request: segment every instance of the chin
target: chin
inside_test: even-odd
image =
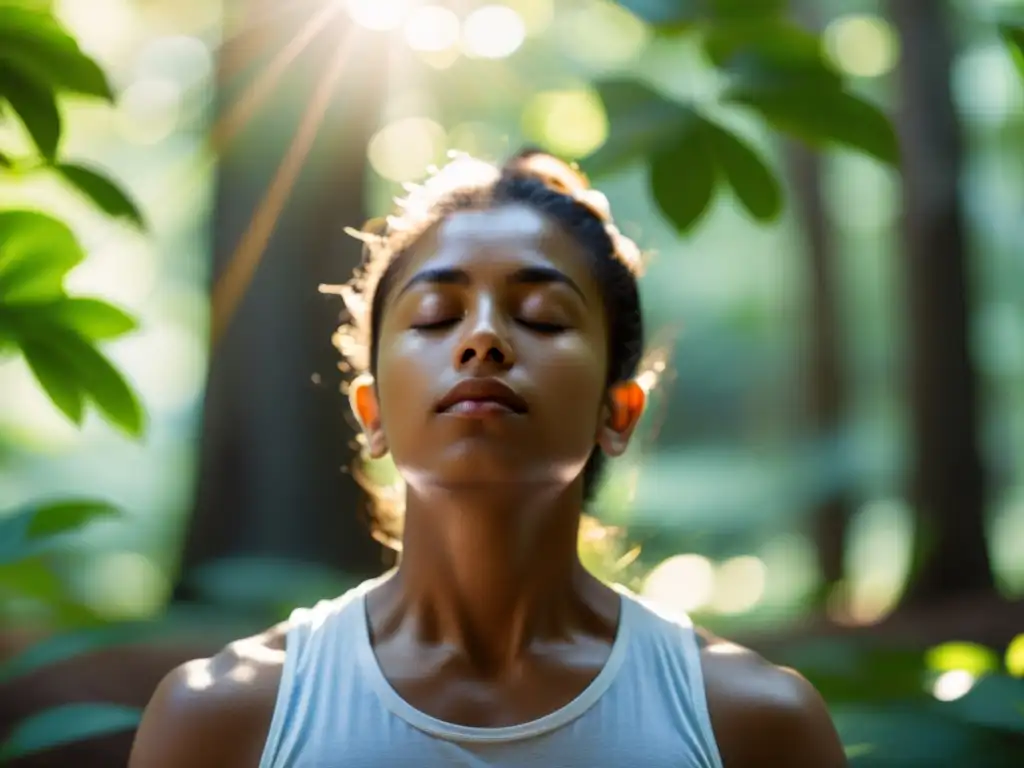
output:
[[[542,453],[491,441],[466,441],[440,448],[427,466],[402,467],[401,472],[408,485],[426,492],[430,489],[473,489],[477,490],[535,486],[546,488],[564,487],[570,484],[579,472],[573,472],[553,457],[545,457]]]

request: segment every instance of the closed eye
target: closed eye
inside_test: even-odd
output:
[[[410,327],[414,330],[423,331],[437,331],[446,329],[455,325],[460,320],[457,318],[448,318],[446,319],[425,323],[415,324]]]
[[[560,324],[534,321],[519,320],[520,325],[542,334],[556,334],[568,330],[568,327]]]

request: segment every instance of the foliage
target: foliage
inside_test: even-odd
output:
[[[715,106],[750,111],[769,127],[814,146],[843,145],[890,164],[898,163],[899,149],[893,125],[878,108],[853,93],[825,57],[819,36],[790,22],[785,16],[786,3],[780,0],[622,0],[623,5],[663,35],[685,34],[698,36],[705,57],[725,81]],[[751,216],[761,222],[775,221],[783,207],[777,176],[759,152],[725,126],[707,116],[709,104],[676,102],[635,79],[615,78],[598,83],[597,88],[609,117],[609,140],[582,164],[586,170],[597,175],[610,172],[629,162],[642,159],[648,167],[652,194],[663,214],[683,233],[692,229],[708,209],[720,185],[728,186]]]
[[[93,405],[107,420],[133,438],[144,434],[144,413],[135,392],[97,345],[135,330],[136,323],[126,312],[100,299],[69,295],[64,286],[66,275],[86,257],[68,225],[38,210],[0,210],[0,355],[22,354],[43,391],[60,411],[77,426],[83,424],[87,405]],[[70,94],[112,101],[113,95],[105,74],[42,4],[0,0],[0,119],[19,118],[38,153],[22,157],[0,147],[0,173],[16,178],[38,173],[54,173],[106,214],[142,226],[143,218],[132,199],[98,169],[61,159],[60,144],[63,128],[59,99]],[[53,562],[65,534],[71,533],[96,520],[119,514],[104,501],[77,499],[36,503],[0,516],[0,609],[27,605],[58,625],[96,623],[92,611],[70,598]],[[75,740],[131,728],[138,719],[138,711],[104,704],[84,703],[47,710],[18,724],[0,748],[0,762]],[[0,672],[0,677],[13,675],[17,667]]]
[[[1020,74],[1024,79],[1024,24],[1015,24],[1006,23],[999,25],[1000,32],[1010,51],[1012,57]]]

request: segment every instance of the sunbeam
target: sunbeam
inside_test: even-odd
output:
[[[326,113],[333,98],[344,68],[355,48],[355,33],[351,32],[340,45],[336,55],[324,73],[305,111],[292,141],[274,177],[222,274],[217,280],[212,295],[211,341],[215,347],[225,331],[253,276],[275,226],[315,140]]]
[[[236,102],[218,119],[211,132],[210,141],[215,151],[222,151],[225,146],[233,140],[277,86],[289,66],[308,45],[316,35],[325,29],[331,20],[341,12],[341,6],[335,3],[328,3],[314,16],[309,19],[286,46],[281,49],[238,98]]]

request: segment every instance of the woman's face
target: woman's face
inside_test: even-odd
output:
[[[528,207],[515,205],[491,210],[456,212],[426,232],[411,249],[382,306],[375,397],[368,388],[356,405],[369,437],[372,452],[379,455],[389,450],[403,478],[411,488],[506,483],[568,485],[578,476],[598,442],[611,454],[623,448],[635,421],[615,416],[615,395],[607,406],[608,335],[603,297],[582,250],[560,226]]]

